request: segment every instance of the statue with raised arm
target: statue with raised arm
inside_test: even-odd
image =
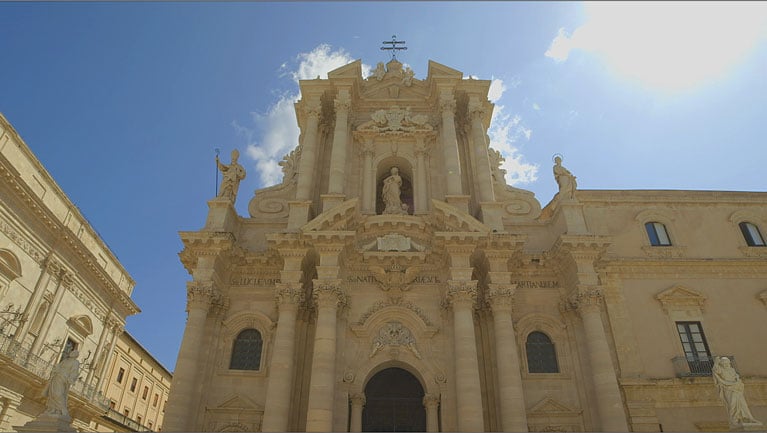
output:
[[[407,214],[407,204],[402,203],[401,196],[402,179],[398,173],[398,167],[392,167],[390,171],[390,176],[384,180],[382,191],[382,199],[385,205],[385,209],[383,210],[383,214]]]
[[[80,364],[77,358],[79,354],[78,350],[73,350],[53,368],[50,379],[43,391],[42,396],[47,397],[46,408],[43,414],[57,416],[62,418],[71,419],[67,407],[68,392],[70,387],[78,380]]]
[[[754,418],[749,409],[744,396],[744,385],[739,375],[732,366],[730,360],[726,357],[715,357],[714,364],[712,371],[712,376],[720,398],[722,399],[728,411],[729,423],[731,427],[740,427],[744,424],[753,424],[762,425],[759,421]]]
[[[231,163],[228,165],[222,164],[216,155],[216,162],[218,169],[223,173],[223,178],[218,197],[225,198],[234,203],[236,199],[240,181],[245,178],[246,173],[243,167],[237,162],[240,153],[236,149],[231,152]]]
[[[553,168],[554,177],[559,187],[559,193],[563,195],[564,197],[572,199],[575,195],[575,191],[577,187],[576,178],[570,171],[561,165],[562,159],[560,156],[555,156],[555,165]]]

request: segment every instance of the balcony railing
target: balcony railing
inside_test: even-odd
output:
[[[671,359],[674,366],[675,372],[677,377],[700,377],[711,376],[715,358],[721,355],[703,356],[691,356],[678,356]],[[737,370],[734,356],[722,355],[730,359],[732,366]]]
[[[131,431],[138,432],[148,432],[152,430],[129,417],[116,411],[116,410],[109,408],[106,414],[103,415],[104,418],[107,418],[120,424],[127,428]]]
[[[45,381],[49,380],[54,364],[52,362],[32,353],[30,347],[24,345],[5,335],[0,335],[0,356],[5,357],[11,362],[25,369]],[[104,396],[94,386],[87,384],[80,378],[76,383],[71,386],[70,391],[79,396],[104,409],[107,409],[109,405],[109,400]]]

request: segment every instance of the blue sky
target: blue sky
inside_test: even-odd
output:
[[[133,297],[143,312],[128,319],[127,329],[169,369],[173,369],[185,322],[185,282],[190,278],[176,256],[182,247],[177,232],[202,228],[215,187],[214,148],[220,148],[224,162],[236,147],[249,176],[241,183],[237,209],[244,217],[254,190],[281,179],[276,162],[298,143],[292,103],[299,94],[295,79],[314,77],[358,58],[368,67],[389,58],[378,48],[394,34],[408,45],[398,58],[414,69],[417,79],[425,78],[429,59],[479,78],[493,80],[492,98],[496,105],[491,133],[492,145],[505,153],[508,182],[534,192],[543,206],[554,196],[556,186],[551,173],[552,155],[560,152],[581,189],[673,189],[765,191],[767,103],[767,3],[664,2],[593,5],[573,2],[414,2],[58,3],[0,3],[0,109],[137,281]]]

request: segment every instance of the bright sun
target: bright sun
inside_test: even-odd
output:
[[[650,86],[672,91],[691,88],[724,74],[767,36],[767,3],[756,2],[698,3],[662,2],[594,3],[586,2],[585,7],[587,21],[570,35],[562,28],[545,55],[559,61],[565,61],[572,50],[578,49],[594,53],[604,58],[616,73],[639,80]]]

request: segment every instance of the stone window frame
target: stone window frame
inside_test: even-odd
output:
[[[640,231],[644,240],[644,244],[641,248],[644,254],[649,257],[658,258],[665,258],[682,257],[685,253],[686,248],[676,234],[675,219],[674,215],[670,211],[663,209],[647,209],[638,213],[634,218],[638,223]],[[663,225],[671,245],[652,245],[646,226],[649,223],[659,223]]]
[[[729,220],[732,224],[732,230],[738,234],[734,234],[738,239],[739,249],[744,256],[749,257],[767,257],[767,247],[759,245],[749,245],[747,241],[740,225],[743,223],[749,223],[753,225],[758,229],[763,240],[767,241],[764,237],[766,232],[761,229],[767,227],[767,220],[754,212],[747,210],[739,210],[731,214]]]
[[[0,299],[4,299],[6,290],[10,287],[10,283],[16,279],[22,276],[22,268],[21,263],[17,255],[10,250],[4,248],[0,248]]]
[[[225,375],[256,377],[268,376],[269,362],[273,343],[272,338],[272,333],[275,328],[275,324],[269,317],[262,313],[257,311],[250,311],[234,315],[224,321],[222,325],[222,333],[221,346],[219,352],[219,356],[216,362],[218,369],[218,374]],[[255,329],[261,333],[262,341],[262,345],[260,365],[258,370],[231,370],[229,367],[235,340],[240,333],[247,329]]]
[[[525,340],[528,373],[535,374],[547,374],[558,373],[560,372],[559,363],[557,356],[556,350],[556,346],[550,336],[546,333],[542,331],[531,331],[527,336]],[[544,336],[548,341],[547,346],[553,347],[553,366],[556,371],[540,371],[530,372],[530,353],[529,349],[530,341],[530,337],[534,334],[538,334]],[[547,361],[551,361],[549,358]],[[544,367],[548,367],[545,364]]]
[[[517,342],[521,374],[522,379],[571,379],[573,370],[572,361],[569,348],[569,338],[567,334],[565,323],[550,315],[539,313],[533,313],[525,316],[518,321],[515,325],[517,332]],[[526,346],[526,342],[529,335],[536,331],[541,332],[547,335],[553,344],[559,369],[558,373],[529,373],[529,367]]]
[[[705,309],[705,304],[708,298],[703,294],[697,290],[693,289],[681,284],[675,284],[663,290],[662,290],[655,295],[655,299],[658,300],[667,318],[668,334],[673,341],[674,352],[676,356],[685,357],[685,352],[681,340],[677,326],[677,322],[698,322],[703,333],[707,327],[704,315]],[[706,344],[711,354],[715,352],[710,348],[714,346],[710,338],[706,335]]]
[[[240,331],[232,344],[232,354],[229,361],[229,369],[231,370],[246,371],[257,371],[261,369],[263,365],[263,361],[262,357],[263,353],[263,345],[264,341],[262,333],[256,328],[249,327]],[[250,348],[239,346],[240,344],[253,343],[258,342],[257,351],[253,350],[255,358],[255,352],[257,352],[257,362],[253,363],[249,356],[243,357],[238,356],[237,358],[245,358],[243,359],[237,359],[237,364],[248,364],[246,365],[239,365],[239,367],[250,367],[248,368],[233,368],[232,364],[235,364],[235,348],[239,347],[240,351],[238,353],[242,354],[242,350],[246,348],[250,351]],[[254,338],[246,340],[244,335],[246,332],[254,336]],[[257,368],[249,368],[254,366]]]

